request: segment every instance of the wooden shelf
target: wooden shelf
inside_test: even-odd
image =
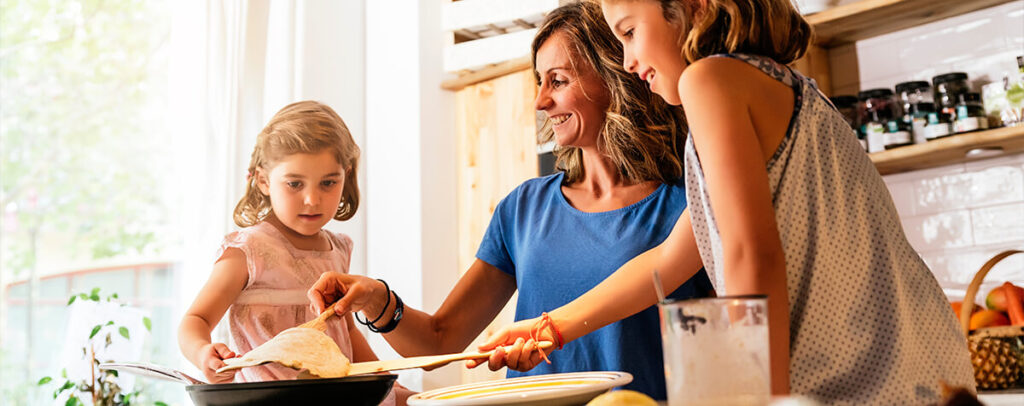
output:
[[[806,17],[809,23],[813,25],[816,33],[815,40],[816,44],[827,48],[916,26],[1010,2],[1011,0],[863,0],[836,7]]]
[[[870,159],[874,162],[880,173],[884,175],[988,158],[995,156],[1024,151],[1024,126],[998,128],[985,131],[962,134],[939,139],[922,144],[917,144],[869,154]]]

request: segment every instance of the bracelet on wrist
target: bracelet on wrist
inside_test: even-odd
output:
[[[374,323],[377,323],[386,313],[391,301],[391,291],[386,281],[382,279],[376,279],[384,284],[387,296],[385,304],[380,313],[376,318],[371,321],[365,319],[361,320],[357,312],[354,315],[355,320],[361,324],[368,326],[372,329]]]
[[[398,295],[391,290],[388,294],[394,294],[396,304],[392,318],[385,326],[378,328],[371,324],[367,326],[370,331],[382,334],[393,331],[401,320],[404,314],[404,304]]]

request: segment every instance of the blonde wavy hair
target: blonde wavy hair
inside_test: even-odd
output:
[[[812,27],[794,6],[791,0],[646,0],[659,2],[666,20],[681,28],[678,41],[682,46],[682,57],[689,64],[708,56],[725,53],[743,53],[765,56],[783,64],[788,64],[802,57],[808,48],[813,35]],[[604,0],[609,2],[632,1],[636,0]]]
[[[652,93],[644,82],[624,69],[622,47],[604,20],[599,4],[593,1],[564,4],[547,15],[532,42],[532,59],[535,78],[540,83],[536,65],[536,58],[539,48],[556,33],[564,33],[570,44],[568,50],[573,69],[590,68],[596,72],[609,92],[610,102],[598,141],[598,150],[613,161],[623,177],[634,183],[654,180],[672,184],[683,176],[682,154],[687,128],[681,108],[669,105],[659,96]],[[584,175],[582,149],[575,147],[555,146],[556,168],[565,173],[564,184],[570,184],[582,180]],[[546,118],[539,135],[540,142],[548,142],[554,139],[550,120]]]
[[[276,113],[259,134],[250,162],[245,194],[237,204],[233,215],[234,223],[241,227],[252,226],[264,220],[271,210],[270,199],[259,190],[258,181],[259,172],[268,173],[282,158],[296,153],[315,154],[329,150],[346,170],[341,201],[333,218],[342,221],[351,218],[358,208],[360,195],[357,180],[357,174],[360,151],[345,123],[336,112],[327,105],[314,101],[301,101],[286,106]]]

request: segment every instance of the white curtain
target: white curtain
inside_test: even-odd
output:
[[[184,242],[177,272],[181,307],[176,315],[179,319],[209,276],[217,249],[224,235],[233,229],[232,210],[243,192],[249,157],[256,136],[264,120],[263,104],[267,54],[270,2],[265,0],[189,1],[175,4],[171,43],[171,127],[175,133],[176,169],[181,176],[176,177],[181,195],[179,231]],[[191,372],[198,372],[183,358],[180,367]],[[215,340],[224,340],[223,334],[215,334]]]

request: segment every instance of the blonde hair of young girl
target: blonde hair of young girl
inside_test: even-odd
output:
[[[341,221],[351,218],[358,208],[360,195],[357,182],[357,172],[360,150],[354,141],[348,128],[339,115],[327,105],[314,101],[301,101],[286,106],[276,113],[259,134],[249,166],[245,193],[236,206],[233,216],[235,224],[241,227],[252,226],[264,220],[271,210],[270,197],[263,194],[257,186],[257,170],[268,174],[274,165],[287,156],[298,153],[315,154],[326,150],[331,151],[336,159],[346,170],[342,198],[333,219]]]
[[[666,20],[680,27],[679,42],[682,46],[682,56],[687,64],[712,55],[726,53],[741,53],[765,56],[783,64],[788,64],[802,57],[810,43],[813,34],[811,26],[794,6],[791,0],[657,0],[660,4]],[[636,0],[605,0],[611,3]]]

